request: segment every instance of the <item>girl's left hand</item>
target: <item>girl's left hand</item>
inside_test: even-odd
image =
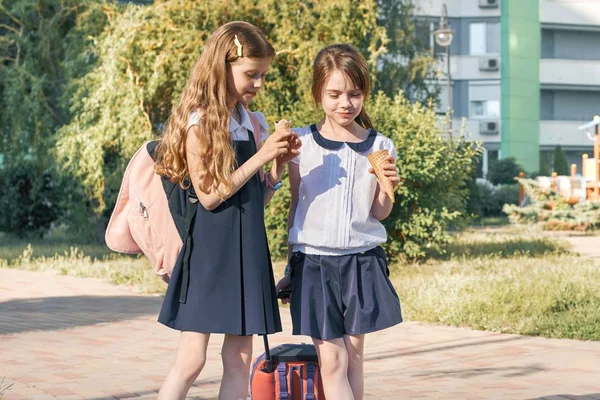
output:
[[[277,157],[278,164],[282,166],[285,165],[298,156],[300,147],[303,145],[297,134],[292,133],[288,138],[288,142],[289,144],[287,153],[281,155]]]
[[[396,189],[400,182],[399,171],[395,164],[394,158],[390,154],[386,159],[387,163],[382,166],[383,172],[388,179],[392,186],[392,189]],[[369,168],[369,173],[375,174],[374,168]]]
[[[291,279],[289,276],[285,276],[277,283],[276,288],[276,292],[278,293],[282,291],[291,287]],[[281,298],[282,304],[286,304],[290,302],[291,298],[292,297],[288,297],[286,298]]]

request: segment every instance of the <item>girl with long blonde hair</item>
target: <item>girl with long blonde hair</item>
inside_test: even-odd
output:
[[[205,364],[207,347],[211,332],[225,334],[222,351],[223,371],[219,399],[246,399],[252,350],[252,334],[271,334],[282,330],[264,223],[264,208],[280,185],[280,181],[287,163],[298,154],[299,140],[288,128],[268,135],[269,128],[262,113],[248,111],[246,107],[264,85],[265,75],[275,54],[273,47],[258,28],[246,22],[231,22],[220,27],[209,37],[183,91],[179,105],[174,108],[158,148],[156,166],[156,172],[190,189],[190,195],[200,202],[191,230],[189,254],[181,255],[172,273],[158,321],[182,332],[175,361],[160,390],[159,399],[183,399]],[[271,170],[263,174],[263,166],[272,162]]]

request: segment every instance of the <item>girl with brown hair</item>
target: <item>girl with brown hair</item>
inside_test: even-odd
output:
[[[365,334],[390,327],[402,321],[399,299],[388,277],[386,254],[380,245],[386,241],[388,235],[380,221],[388,216],[392,210],[393,192],[399,182],[396,166],[396,150],[392,141],[374,129],[364,106],[370,91],[369,67],[363,56],[351,45],[338,44],[324,47],[314,60],[312,90],[313,98],[323,109],[324,117],[317,123],[294,130],[302,142],[301,154],[289,164],[291,203],[288,220],[289,260],[285,276],[277,285],[282,289],[291,284],[291,312],[294,334],[312,336],[319,359],[326,400],[363,399],[363,362]],[[380,167],[382,182],[378,179],[368,159],[369,155],[379,151],[388,153]]]

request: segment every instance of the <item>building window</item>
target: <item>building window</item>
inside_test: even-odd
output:
[[[497,100],[479,100],[477,101],[471,101],[471,108],[470,106],[471,113],[471,117],[500,117],[500,102]]]
[[[499,54],[500,52],[500,23],[471,23],[469,26],[470,49],[469,53],[472,55]]]

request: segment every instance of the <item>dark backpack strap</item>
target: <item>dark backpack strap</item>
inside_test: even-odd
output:
[[[307,362],[307,391],[305,396],[305,400],[313,400],[315,399],[314,390],[315,374],[316,368],[314,363],[313,362],[309,362],[308,364]]]
[[[280,362],[277,367],[277,373],[279,377],[280,383],[280,397],[278,397],[282,400],[288,400],[289,396],[287,388],[286,363],[285,362]]]
[[[189,202],[187,205],[184,226],[184,230],[186,234],[182,251],[184,252],[183,259],[182,282],[179,302],[184,303],[186,302],[189,283],[190,263],[192,244],[193,241],[191,231],[192,222],[196,214],[199,200],[195,197],[192,197],[188,191]]]

